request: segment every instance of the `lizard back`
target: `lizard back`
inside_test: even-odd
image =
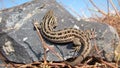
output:
[[[72,62],[67,62],[66,60],[66,63],[71,65],[72,66],[76,65],[77,63],[82,61],[89,53],[91,49],[91,46],[89,37],[87,33],[88,32],[82,32],[84,31],[73,28],[65,28],[61,30],[55,31],[55,28],[57,25],[58,24],[55,16],[54,15],[52,10],[49,10],[45,15],[42,20],[42,21],[40,25],[41,27],[40,26],[40,31],[43,37],[47,39],[52,42],[57,43],[62,43],[75,42],[76,45],[76,41],[75,38],[77,38],[80,40],[78,42],[82,43],[84,47],[82,53]],[[79,46],[81,46],[80,44]]]

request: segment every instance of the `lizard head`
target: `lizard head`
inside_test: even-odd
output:
[[[50,27],[54,29],[57,25],[57,20],[54,14],[53,10],[49,10],[47,14],[49,15],[49,25],[52,26]]]

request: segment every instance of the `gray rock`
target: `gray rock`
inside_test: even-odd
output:
[[[0,61],[0,68],[5,68],[4,65],[3,61],[1,59]]]
[[[100,51],[101,50],[103,51],[99,54],[101,54],[103,58],[104,58],[109,61],[113,61],[112,60],[114,57],[114,53],[113,55],[114,49],[115,46],[116,48],[116,45],[119,39],[118,35],[115,29],[112,27],[106,24],[94,22],[90,22],[84,21],[82,20],[78,21],[60,5],[55,1],[53,0],[39,0],[35,1],[29,2],[19,6],[7,9],[1,11],[0,16],[0,47],[2,51],[2,52],[7,59],[7,60],[18,63],[30,63],[33,61],[37,61],[42,60],[44,53],[44,51],[42,45],[38,36],[36,32],[36,30],[34,30],[33,21],[31,20],[35,19],[41,22],[44,15],[47,11],[51,9],[54,10],[54,13],[57,18],[59,24],[58,25],[56,29],[56,30],[66,28],[72,27],[74,28],[78,28],[84,31],[94,29],[96,37],[95,36],[96,43]],[[65,59],[69,59],[67,58],[73,57],[74,52],[70,52],[74,50],[71,48],[73,45],[72,43],[64,44],[55,44],[49,41],[45,40],[48,45],[54,47],[55,52],[60,53],[58,54],[64,58]],[[50,51],[48,51],[47,54],[47,60],[52,61],[63,61],[55,55],[55,54]],[[92,46],[93,48],[90,54],[90,56],[96,53],[95,49],[94,48],[94,39],[91,39]]]

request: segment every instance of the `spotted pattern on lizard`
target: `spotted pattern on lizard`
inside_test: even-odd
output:
[[[84,59],[86,58],[86,57],[89,53],[91,49],[91,46],[89,37],[87,33],[88,32],[85,32],[81,30],[79,30],[75,28],[67,28],[60,30],[55,30],[55,26],[56,27],[58,23],[57,24],[57,20],[53,13],[53,10],[49,10],[45,15],[43,18],[41,23],[40,24],[40,28],[39,26],[40,30],[40,31],[43,37],[47,39],[52,42],[57,43],[66,43],[73,42],[76,49],[78,50],[82,49],[80,48],[82,44],[83,45],[83,49],[81,50],[83,50],[79,56],[78,54],[78,56],[75,60],[71,62],[65,61],[65,63],[70,64],[72,66],[74,66],[80,62]]]

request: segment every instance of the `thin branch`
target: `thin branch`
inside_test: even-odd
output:
[[[109,1],[114,9],[118,17],[120,17],[119,13],[117,9],[112,0],[109,0]]]
[[[72,12],[80,18],[81,18],[83,17],[79,15],[72,7],[68,7]]]
[[[120,7],[120,0],[117,0],[119,5]]]
[[[95,31],[94,29],[92,33],[92,37],[94,40],[94,46],[97,53],[97,55],[100,50],[98,49],[95,37]]]
[[[59,66],[65,67],[65,64],[63,63],[48,63],[48,65],[52,66],[56,66],[54,65]]]
[[[109,5],[109,1],[107,0],[107,4],[108,14],[108,17],[110,12],[109,9],[110,11],[109,7],[110,9]]]
[[[40,40],[42,43],[42,45],[44,49],[44,63],[47,64],[46,57],[46,52],[45,43],[43,39],[42,38],[41,33],[40,35],[39,30],[37,26],[36,25],[37,21],[36,20],[33,24],[37,31],[38,37],[39,35]]]
[[[91,3],[98,11],[99,12],[104,15],[106,16],[106,13],[98,8],[94,3],[92,0],[89,0]]]
[[[105,61],[101,59],[100,61],[105,64],[109,66],[111,67],[109,68],[118,68],[116,66],[112,65],[112,64]]]
[[[69,10],[80,18],[82,18],[82,16],[81,16],[71,7],[67,6],[63,4],[61,3],[63,2],[58,2],[65,7],[67,7]]]
[[[61,59],[59,60],[63,60],[63,59],[58,53],[53,50],[55,49],[53,49],[46,44],[43,39],[37,26],[38,22],[36,21],[37,22],[33,23],[36,29],[39,36],[42,43],[42,45],[46,50],[47,48],[59,58]]]
[[[82,68],[86,68],[87,64],[88,63],[92,60],[94,59],[92,58],[90,58],[83,64]]]

